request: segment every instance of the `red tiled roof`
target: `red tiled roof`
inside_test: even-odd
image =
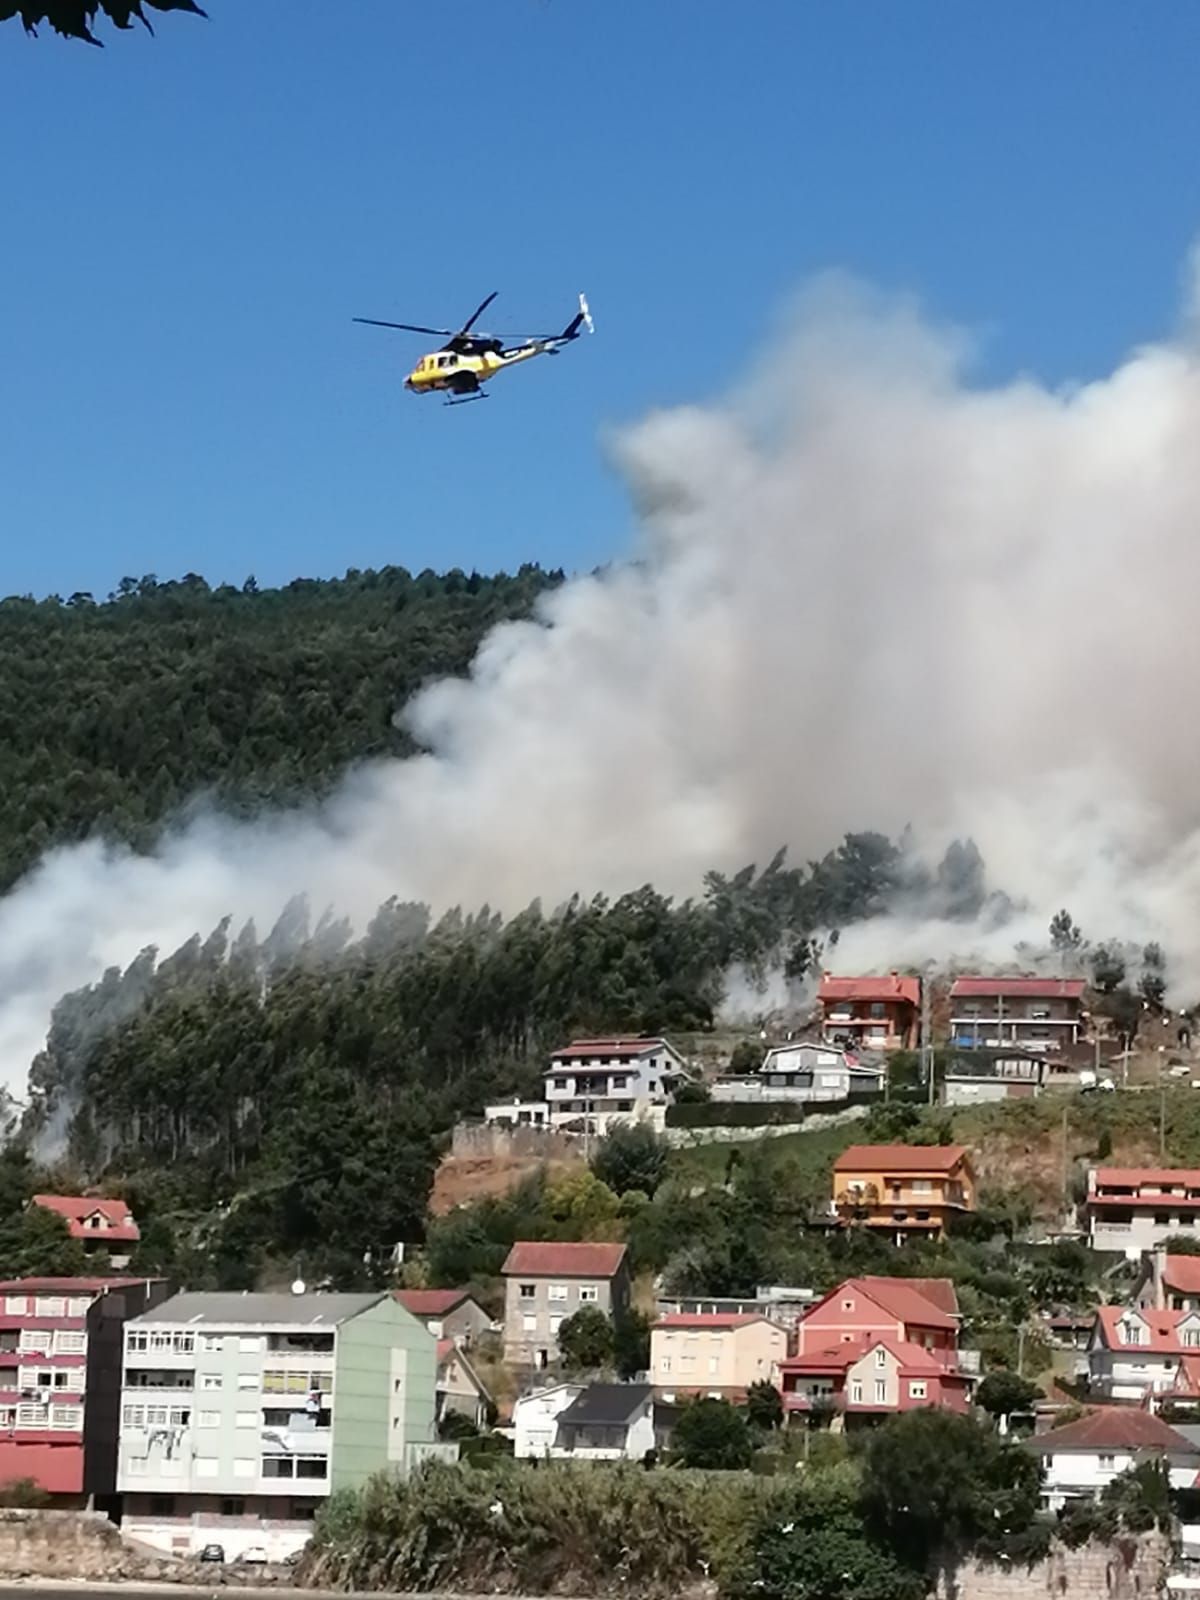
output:
[[[84,1240],[92,1239],[136,1243],[140,1238],[140,1232],[125,1201],[94,1197],[70,1197],[44,1194],[33,1196],[33,1203],[57,1214],[67,1221],[72,1237]],[[99,1212],[108,1220],[109,1226],[101,1231],[84,1227],[86,1220]]]
[[[903,1375],[935,1375],[941,1377],[950,1375],[946,1364],[917,1344],[869,1333],[819,1350],[790,1357],[779,1363],[780,1372],[801,1374],[811,1371],[844,1371],[878,1347],[883,1346],[895,1357]]]
[[[735,1329],[763,1322],[769,1323],[770,1319],[759,1314],[725,1313],[667,1313],[658,1318],[652,1327],[664,1329],[706,1328],[711,1329]]]
[[[152,1277],[133,1277],[127,1276],[59,1278],[27,1278],[0,1281],[0,1293],[11,1294],[54,1294],[81,1295],[85,1293],[97,1294],[110,1290],[128,1287],[138,1287],[148,1282],[163,1281]]]
[[[1189,1441],[1155,1414],[1132,1407],[1099,1407],[1077,1421],[1033,1436],[1025,1442],[1027,1447],[1043,1455],[1067,1451],[1099,1452],[1152,1450],[1189,1455],[1197,1453]]]
[[[1168,1187],[1200,1188],[1200,1169],[1139,1168],[1123,1168],[1110,1167],[1095,1169],[1096,1187],[1122,1187],[1135,1188],[1147,1184]]]
[[[566,1046],[553,1052],[551,1059],[556,1061],[595,1056],[600,1056],[610,1059],[632,1059],[664,1048],[665,1042],[661,1037],[635,1036],[615,1036],[611,1038],[573,1040]]]
[[[1028,977],[964,977],[956,979],[950,990],[950,999],[997,996],[1007,998],[1056,998],[1078,1000],[1082,998],[1086,986],[1084,980]]]
[[[471,1297],[468,1291],[463,1289],[411,1289],[394,1291],[394,1297],[405,1309],[418,1318],[444,1316]]]
[[[957,1300],[953,1284],[950,1280],[893,1278],[880,1276],[867,1276],[851,1280],[841,1288],[855,1288],[874,1301],[889,1315],[907,1324],[953,1329],[957,1327]]]
[[[507,1276],[526,1275],[531,1276],[609,1278],[616,1274],[625,1258],[626,1246],[616,1243],[580,1243],[519,1241],[513,1245],[501,1271]]]
[[[821,980],[818,998],[823,1003],[839,1000],[855,1000],[867,1002],[905,1001],[915,1006],[920,1005],[920,980],[915,977],[904,977],[894,974],[881,976],[841,977],[826,975]]]
[[[1118,1305],[1106,1305],[1097,1308],[1097,1326],[1109,1348],[1125,1350],[1147,1351],[1153,1353],[1182,1353],[1183,1348],[1178,1331],[1180,1323],[1187,1319],[1196,1317],[1197,1313],[1181,1311],[1134,1310]],[[1148,1333],[1148,1341],[1134,1345],[1121,1339],[1118,1333],[1118,1324],[1126,1317],[1139,1319]]]
[[[892,1145],[855,1145],[850,1147],[837,1158],[833,1167],[834,1172],[853,1171],[864,1171],[903,1174],[929,1173],[948,1174],[967,1154],[966,1147],[961,1145],[935,1146]]]
[[[1200,1294],[1200,1257],[1177,1255],[1167,1255],[1164,1260],[1161,1274],[1163,1282],[1170,1287],[1189,1294]]]

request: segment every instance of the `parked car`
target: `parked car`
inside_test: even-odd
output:
[[[1191,1070],[1189,1066],[1183,1063],[1179,1063],[1168,1068],[1168,1075],[1172,1078],[1184,1078],[1191,1076]]]
[[[205,1546],[200,1553],[199,1560],[203,1563],[223,1564],[225,1560],[225,1552],[222,1545],[213,1543]]]
[[[263,1546],[251,1546],[246,1549],[239,1558],[240,1564],[253,1565],[266,1565],[268,1561],[268,1554]]]

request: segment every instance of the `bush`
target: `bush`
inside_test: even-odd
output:
[[[672,1443],[678,1459],[685,1466],[702,1469],[734,1470],[748,1468],[752,1459],[753,1447],[746,1419],[728,1402],[721,1399],[703,1398],[692,1401],[683,1408],[676,1423]]]
[[[681,1103],[677,1102],[666,1109],[666,1126],[682,1128],[737,1127],[756,1127],[786,1124],[798,1124],[804,1120],[806,1106],[791,1102],[743,1103],[708,1102],[704,1103]],[[837,1109],[836,1105],[823,1109]]]
[[[663,1178],[669,1150],[665,1142],[647,1125],[634,1124],[625,1126],[616,1126],[597,1146],[590,1162],[592,1173],[619,1197],[635,1190],[651,1198]]]

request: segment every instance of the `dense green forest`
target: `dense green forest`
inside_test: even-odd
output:
[[[173,581],[127,578],[100,604],[85,592],[38,601],[14,596],[0,601],[0,891],[10,886],[50,846],[95,834],[147,848],[171,813],[205,793],[236,814],[322,792],[355,760],[412,754],[413,742],[395,720],[397,709],[429,678],[465,672],[484,634],[500,621],[528,617],[539,594],[562,581],[562,574],[526,565],[516,576],[426,572],[413,576],[401,567],[349,572],[339,580],[297,580],[282,588],[211,586],[194,573]]]

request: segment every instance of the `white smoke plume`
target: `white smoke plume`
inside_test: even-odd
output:
[[[430,686],[405,713],[430,755],[360,769],[322,811],[277,814],[247,826],[209,815],[180,829],[148,860],[89,846],[55,852],[0,904],[0,1057],[9,1083],[20,1084],[56,998],[154,941],[167,951],[228,913],[268,925],[298,889],[362,921],[390,894],[514,910],[534,897],[655,885],[689,894],[709,866],[736,867],[788,843],[795,859],[826,851],[847,829],[914,830],[933,852],[957,835],[976,839],[992,883],[1030,908],[998,931],[890,920],[845,932],[836,957],[842,970],[958,953],[1003,961],[1020,938],[1042,943],[1050,914],[1065,904],[1090,936],[1161,940],[1185,989],[1200,984],[1200,745],[1186,702],[1200,675],[1200,365],[1187,321],[1177,340],[1137,351],[1107,378],[1056,393],[1028,379],[986,389],[969,383],[969,341],[850,284],[831,280],[806,295],[751,378],[722,402],[654,414],[612,442],[638,513],[634,559],[551,593],[534,623],[501,626],[483,645],[469,679]]]

